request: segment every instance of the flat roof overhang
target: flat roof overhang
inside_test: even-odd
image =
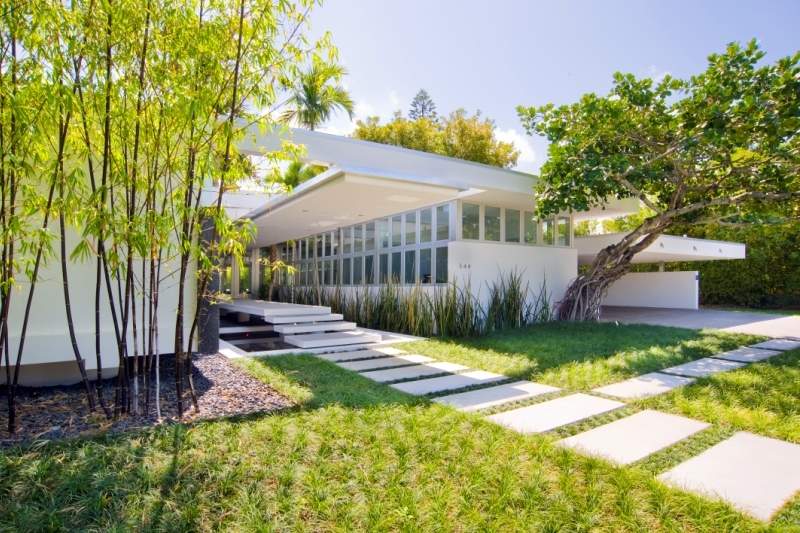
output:
[[[255,223],[257,230],[254,247],[262,247],[327,231],[340,227],[423,207],[457,198],[461,190],[456,187],[430,183],[364,175],[333,168],[303,184],[289,195],[273,199],[263,207],[252,212],[247,216]]]
[[[699,261],[744,259],[746,255],[746,246],[740,243],[693,238],[669,235],[661,235],[649,246],[633,258],[632,263],[661,263],[683,261]],[[625,235],[621,233],[574,238],[575,246],[578,250],[579,264],[590,264],[601,250],[620,241]]]

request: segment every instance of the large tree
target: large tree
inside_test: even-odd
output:
[[[437,119],[437,112],[435,103],[425,89],[420,89],[411,102],[409,113],[409,118],[412,120],[416,120],[422,118],[428,119],[434,121]]]
[[[545,136],[550,142],[548,161],[543,165],[537,192],[537,211],[540,216],[603,205],[610,198],[637,198],[653,212],[619,241],[601,251],[592,264],[573,281],[559,305],[558,316],[563,319],[597,319],[601,302],[609,286],[630,270],[631,258],[676,224],[695,224],[732,216],[745,208],[748,212],[797,210],[800,192],[800,52],[767,65],[763,63],[764,53],[754,41],[745,46],[731,43],[723,53],[710,55],[707,70],[684,81],[667,76],[659,82],[616,73],[612,90],[605,97],[587,93],[576,103],[560,106],[518,107],[518,113],[527,131]]]
[[[398,111],[390,122],[382,124],[378,117],[370,117],[365,121],[359,121],[353,134],[355,138],[386,144],[390,144],[505,168],[513,167],[517,163],[519,152],[512,143],[500,141],[495,137],[495,125],[492,120],[482,117],[480,111],[470,116],[464,109],[459,109],[440,120],[435,121],[428,118],[421,118],[414,120],[405,119]]]

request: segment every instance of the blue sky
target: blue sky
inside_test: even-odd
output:
[[[607,92],[613,71],[624,71],[655,78],[665,73],[684,78],[703,69],[707,54],[723,49],[727,42],[758,39],[769,61],[800,50],[800,0],[774,1],[622,1],[616,0],[539,2],[519,0],[328,0],[311,15],[313,34],[330,30],[349,74],[344,82],[356,102],[357,119],[374,114],[386,119],[397,109],[407,113],[409,102],[420,87],[429,91],[441,114],[462,107],[471,112],[478,109],[495,120],[500,138],[513,140],[522,151],[519,169],[534,172],[546,157],[546,141],[524,135],[514,109],[519,104],[569,103],[585,92]],[[344,115],[332,119],[323,130],[341,134],[351,133],[353,126]]]

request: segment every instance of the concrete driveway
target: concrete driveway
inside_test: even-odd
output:
[[[600,321],[616,321],[630,324],[634,323],[677,327],[693,329],[717,329],[725,331],[761,335],[774,338],[783,337],[791,337],[800,338],[800,315],[784,315],[739,311],[730,311],[711,309],[690,310],[624,307],[603,307]]]

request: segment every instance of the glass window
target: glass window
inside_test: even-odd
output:
[[[401,277],[401,252],[393,252],[391,255],[391,278],[392,283],[400,283]]]
[[[351,275],[351,258],[347,257],[342,260],[342,285],[350,285],[352,280]]]
[[[314,237],[316,241],[316,255],[315,257],[319,258],[323,256],[323,235],[319,235]]]
[[[366,284],[374,284],[375,280],[374,263],[374,255],[369,255],[364,257],[365,271],[365,280]]]
[[[377,226],[379,245],[382,248],[389,248],[389,219],[380,219],[376,221]]]
[[[314,285],[320,285],[324,284],[323,265],[324,261],[319,261],[317,262],[316,273],[316,278],[312,281],[314,281]]]
[[[341,284],[341,280],[339,276],[339,259],[332,259],[332,284],[337,285]]]
[[[429,208],[420,211],[420,242],[430,242],[432,237],[432,210]]]
[[[417,240],[416,221],[416,212],[412,212],[405,215],[405,244],[407,245],[416,244]]]
[[[436,239],[440,241],[443,240],[449,240],[449,204],[447,204],[436,207]]]
[[[220,276],[220,287],[222,292],[226,294],[231,294],[232,267],[231,258],[229,257],[225,257],[222,262]]]
[[[525,210],[524,214],[525,238],[525,242],[529,244],[535,244],[537,241],[537,222],[535,217],[533,213]]]
[[[448,270],[447,266],[448,260],[448,247],[440,247],[436,249],[436,283],[448,283]]]
[[[339,230],[334,231],[330,232],[329,237],[331,243],[330,247],[332,256],[336,256],[339,252]]]
[[[558,229],[557,244],[560,246],[570,246],[570,221],[569,217],[560,217],[557,219]]]
[[[391,246],[395,247],[401,245],[401,215],[397,215],[391,218],[391,240],[392,238]]]
[[[354,285],[362,285],[363,279],[362,256],[357,256],[353,258],[353,277],[352,275]]]
[[[375,246],[375,222],[370,222],[365,225],[365,251],[372,251]]]
[[[420,282],[424,284],[428,284],[432,282],[431,271],[431,249],[421,249],[420,252],[420,263],[419,267],[420,271]]]
[[[348,254],[352,252],[352,227],[348,227],[343,229],[342,254]]]
[[[323,262],[324,266],[324,279],[323,284],[326,285],[330,285],[332,284],[331,275],[331,261],[327,260]]]
[[[260,284],[262,287],[266,287],[269,285],[271,278],[271,271],[269,262],[270,252],[270,248],[268,247],[261,248],[259,253],[260,257]]]
[[[251,292],[251,256],[248,254],[242,257],[242,259],[239,270],[239,294],[249,296]]]
[[[548,245],[554,245],[554,237],[553,220],[548,219],[541,221],[542,231],[542,236],[543,244]]]
[[[307,263],[301,263],[299,267],[299,284],[302,285],[307,285]]]
[[[462,237],[465,239],[480,239],[479,229],[480,209],[479,205],[474,204],[462,203]]]
[[[505,212],[505,238],[506,242],[520,242],[520,210],[506,209]]]
[[[359,253],[363,251],[363,226],[359,224],[354,227],[353,230],[354,237],[354,241],[353,245],[355,253]]]
[[[486,206],[484,213],[484,239],[488,241],[500,241],[500,208]]]
[[[332,233],[329,233],[324,235],[324,256],[327,257],[331,256],[332,248]]]
[[[388,254],[380,254],[379,259],[379,283],[386,284],[388,280]]]
[[[404,278],[406,284],[416,284],[416,250],[409,250],[405,252]]]

